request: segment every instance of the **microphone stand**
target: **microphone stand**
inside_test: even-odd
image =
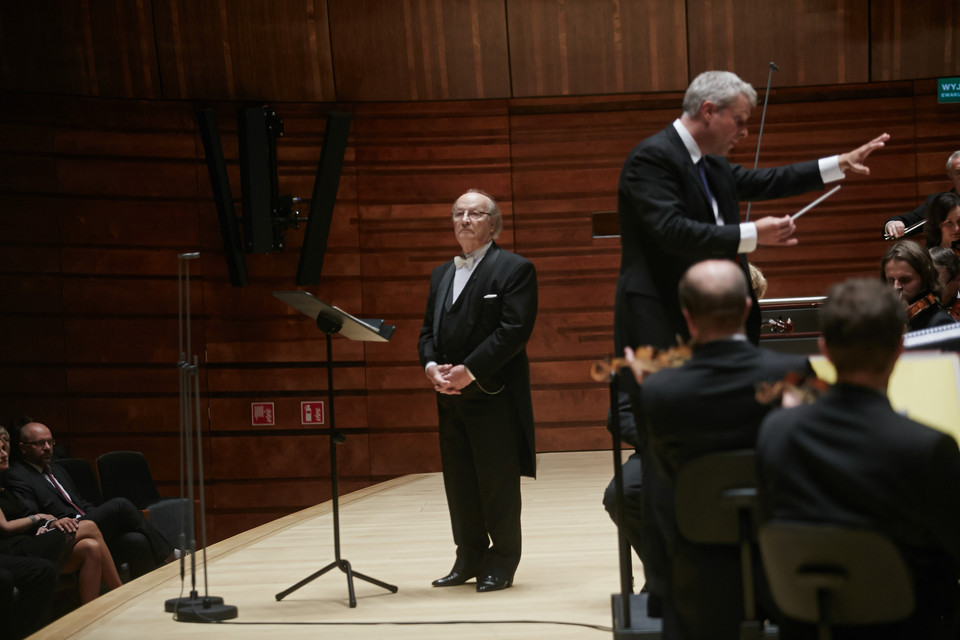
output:
[[[238,613],[237,607],[225,604],[223,598],[210,595],[207,587],[206,530],[202,447],[200,420],[198,357],[192,354],[191,332],[189,272],[189,261],[199,258],[199,252],[178,254],[178,318],[179,324],[180,428],[181,498],[183,494],[185,475],[188,494],[186,507],[181,506],[181,532],[179,538],[181,583],[185,577],[185,560],[188,553],[190,557],[191,590],[189,596],[165,600],[165,611],[174,613],[176,621],[187,622],[216,622],[237,617]],[[196,434],[197,463],[199,479],[204,579],[204,596],[199,595],[196,586],[196,543],[193,513],[194,497],[194,467],[192,438],[195,427]],[[186,528],[190,530],[190,545],[186,544]],[[186,331],[186,352],[184,348],[184,327]],[[184,303],[187,311],[184,316]]]

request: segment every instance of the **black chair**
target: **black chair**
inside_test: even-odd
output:
[[[774,600],[784,615],[797,621],[816,624],[820,640],[830,640],[832,625],[871,625],[897,622],[911,615],[915,607],[913,582],[911,574],[898,549],[885,535],[871,530],[845,528],[833,525],[790,522],[771,522],[760,526],[759,541],[761,554]]]
[[[736,450],[703,455],[689,461],[681,467],[676,479],[674,497],[678,531],[683,538],[693,544],[712,545],[735,545],[739,547],[744,609],[740,632],[741,640],[760,638],[764,635],[763,622],[757,616],[753,561],[753,548],[755,541],[756,506],[757,496],[754,451],[750,450]]]
[[[54,463],[61,465],[67,473],[81,496],[94,505],[101,505],[104,501],[99,484],[92,465],[88,460],[81,458],[55,458]]]
[[[104,498],[122,497],[130,500],[145,516],[173,547],[179,547],[179,537],[182,528],[189,532],[191,525],[191,513],[188,500],[184,498],[162,498],[158,490],[146,459],[142,453],[133,451],[117,451],[103,454],[96,459]]]

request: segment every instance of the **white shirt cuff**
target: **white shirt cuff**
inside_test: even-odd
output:
[[[434,366],[438,364],[438,363],[434,361],[430,361],[425,365],[424,369],[425,373],[431,366]]]
[[[844,179],[845,173],[839,167],[839,154],[833,156],[819,159],[818,162],[821,178],[825,185],[834,182]]]
[[[737,253],[749,253],[755,250],[758,244],[757,235],[757,231],[755,223],[751,222],[740,223],[740,240]]]

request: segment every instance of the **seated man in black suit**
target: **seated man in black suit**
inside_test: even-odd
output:
[[[96,507],[79,494],[66,471],[55,462],[51,462],[54,440],[49,429],[41,423],[30,422],[19,428],[20,459],[11,466],[6,475],[6,484],[24,504],[30,512],[48,513],[60,518],[90,519],[98,525],[116,560],[129,562],[131,577],[137,577],[173,559],[175,555],[171,546],[130,501],[124,498],[113,498]]]
[[[886,395],[888,380],[901,351],[905,311],[892,290],[875,280],[850,280],[832,287],[819,315],[822,332],[820,348],[837,369],[837,383],[813,403],[772,412],[762,424],[757,446],[761,512],[764,518],[827,523],[872,528],[886,534],[899,547],[915,579],[916,601],[915,616],[902,623],[858,630],[834,631],[834,638],[956,638],[960,558],[960,452],[953,437],[909,419],[892,409]],[[814,629],[785,620],[781,622],[780,638],[816,637]]]
[[[684,540],[676,529],[673,483],[682,466],[693,458],[713,452],[753,448],[760,423],[771,407],[757,401],[757,387],[759,383],[781,381],[790,374],[807,375],[813,373],[805,357],[774,352],[756,347],[746,339],[745,325],[752,303],[746,277],[734,260],[712,260],[696,263],[683,275],[678,288],[680,305],[693,343],[692,357],[680,367],[664,369],[645,377],[639,387],[639,410],[650,435],[656,469],[647,476],[653,514],[643,513],[643,517],[653,517],[665,541],[669,568],[663,607],[663,638],[735,638],[744,615],[739,549],[735,547],[695,545]]]

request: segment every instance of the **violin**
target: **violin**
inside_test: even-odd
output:
[[[779,318],[775,319],[772,318],[765,321],[761,326],[761,331],[764,329],[768,329],[773,333],[792,333],[794,330],[794,325],[791,319],[783,320]]]
[[[913,319],[916,315],[929,308],[937,304],[938,300],[933,293],[928,293],[927,295],[921,298],[907,307],[906,311],[908,322]]]
[[[830,385],[816,376],[806,376],[796,372],[790,372],[784,379],[773,382],[761,382],[756,385],[755,399],[760,404],[772,404],[782,397],[783,406],[796,406],[800,404],[808,404],[814,401],[824,392],[828,389]]]
[[[682,344],[666,349],[661,349],[650,346],[638,347],[635,351],[634,360],[632,364],[624,358],[610,358],[595,362],[591,365],[590,375],[593,380],[600,382],[607,382],[621,369],[627,367],[631,368],[638,380],[646,373],[652,373],[665,368],[679,367],[691,358],[692,352],[690,345]]]

